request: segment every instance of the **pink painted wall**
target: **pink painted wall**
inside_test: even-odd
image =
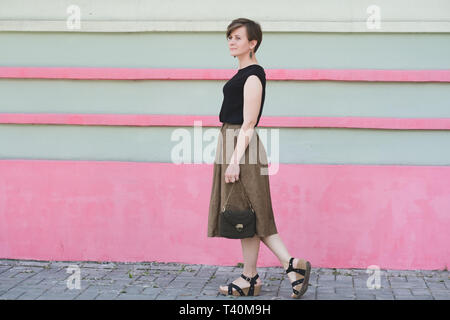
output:
[[[230,265],[242,262],[240,241],[220,238],[207,238],[207,218],[212,175],[212,165],[178,165],[165,163],[26,160],[0,160],[0,258],[50,260],[151,261]],[[438,166],[302,165],[298,164],[281,164],[278,173],[270,177],[271,190],[276,222],[280,233],[292,255],[307,258],[314,267],[365,268],[372,264],[391,269],[442,269],[450,264],[450,166]],[[259,266],[279,266],[278,259],[261,243]]]

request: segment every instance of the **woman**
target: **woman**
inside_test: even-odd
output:
[[[293,289],[292,298],[298,298],[305,293],[308,287],[308,283],[311,266],[307,260],[292,258],[277,232],[272,209],[268,174],[261,174],[263,168],[268,168],[266,152],[254,128],[258,125],[264,104],[266,79],[264,69],[258,63],[255,54],[262,41],[262,32],[259,24],[249,19],[241,18],[232,21],[228,27],[226,34],[231,55],[239,58],[239,71],[223,87],[224,98],[220,113],[221,127],[214,165],[213,181],[208,218],[208,237],[219,237],[219,213],[230,193],[231,185],[240,181],[256,213],[256,235],[251,238],[240,239],[243,253],[244,266],[242,275],[226,286],[220,286],[219,290],[222,294],[243,295],[258,295],[261,289],[262,281],[256,270],[257,260],[261,241],[277,256],[284,268],[291,282]],[[254,145],[255,139],[261,159],[257,158],[257,163],[249,163],[249,145]],[[234,132],[231,152],[225,148],[230,142],[226,131]],[[237,188],[232,192],[242,196],[242,189]]]

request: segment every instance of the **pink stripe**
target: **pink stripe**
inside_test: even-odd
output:
[[[233,76],[237,71],[236,69],[209,69],[187,68],[123,68],[69,67],[0,67],[0,78],[32,78],[55,79],[94,79],[117,80],[226,80]],[[402,82],[450,82],[450,70],[446,69],[440,70],[426,69],[428,70],[398,70],[356,69],[265,69],[267,80],[324,80],[347,81],[379,81]]]
[[[125,114],[50,114],[46,113],[30,114],[8,113],[0,113],[0,123],[7,124],[55,124],[78,125],[145,126],[193,126],[195,121],[201,121],[203,126],[221,126],[218,116],[159,115]],[[366,117],[279,117],[263,116],[258,125],[260,127],[324,127],[347,128],[365,128],[388,129],[423,129],[446,130],[450,129],[450,118],[388,118]]]
[[[213,168],[209,165],[178,165],[166,163],[91,161],[0,160],[0,258],[50,260],[139,261],[158,261],[206,264],[233,265],[242,260],[240,241],[217,238],[207,238],[207,220]],[[450,263],[450,166],[386,166],[281,164],[277,174],[269,177],[276,224],[283,240],[292,254],[310,260],[314,267],[365,268],[371,265],[392,269],[442,269]],[[280,266],[277,259],[262,243],[258,266]]]
[[[450,70],[387,70],[365,69],[296,69],[292,70],[278,69],[270,69],[270,80],[325,80],[348,81],[379,81],[402,82],[450,82]]]

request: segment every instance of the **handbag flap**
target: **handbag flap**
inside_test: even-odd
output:
[[[234,211],[229,210],[225,210],[223,213],[224,217],[229,223],[233,225],[240,224],[246,225],[252,222],[252,219],[254,219],[254,213],[249,209],[245,209],[247,210],[232,210]]]

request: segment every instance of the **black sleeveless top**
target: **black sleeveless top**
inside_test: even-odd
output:
[[[255,128],[258,124],[262,113],[265,96],[265,90],[266,80],[264,68],[257,64],[253,64],[238,70],[238,72],[229,80],[224,84],[223,91],[224,97],[219,116],[220,122],[224,123],[225,122],[235,124],[243,124],[243,114],[244,90],[243,90],[245,82],[250,75],[256,75],[260,80],[263,88],[262,93],[261,105]]]

